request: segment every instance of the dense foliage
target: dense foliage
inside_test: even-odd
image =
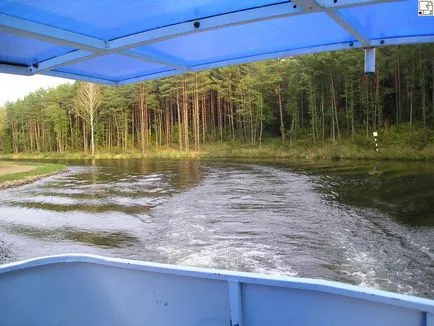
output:
[[[355,141],[363,135],[370,135],[373,130],[389,128],[393,125],[406,123],[406,144],[422,146],[429,142],[434,123],[434,45],[379,48],[377,55],[377,74],[369,76],[363,74],[363,51],[359,50],[303,56],[217,69],[122,87],[97,87],[94,100],[86,97],[86,83],[65,84],[50,90],[41,89],[14,103],[7,103],[0,111],[0,148],[6,153],[58,151],[90,151],[93,131],[97,150],[120,151],[136,148],[144,152],[164,146],[176,147],[182,150],[199,150],[202,143],[235,140],[260,145],[263,137],[280,137],[282,143],[290,145],[298,138],[310,139],[312,144],[329,139],[337,142],[344,137]],[[92,121],[85,109],[92,104]],[[415,122],[423,133],[413,133]]]

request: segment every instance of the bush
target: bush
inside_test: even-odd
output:
[[[354,145],[355,145],[360,148],[366,149],[370,149],[375,150],[375,142],[373,136],[367,136],[364,134],[356,134],[353,141]]]
[[[411,148],[420,150],[424,148],[429,142],[433,142],[433,134],[432,130],[428,129],[425,131],[421,123],[414,123],[412,130],[412,135],[410,144],[409,142],[409,124],[404,124],[394,125],[389,128],[382,129],[380,135],[379,139],[381,144],[385,146],[391,146],[406,147],[410,146]]]

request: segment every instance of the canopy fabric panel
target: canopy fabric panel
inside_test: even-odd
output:
[[[434,42],[434,17],[418,16],[418,0],[294,0],[290,1],[260,0],[239,1],[227,0],[109,0],[90,1],[84,0],[38,0],[2,0],[0,4],[0,72],[28,75],[44,74],[113,85],[120,85],[223,66],[294,55],[357,48],[367,48],[401,44]]]

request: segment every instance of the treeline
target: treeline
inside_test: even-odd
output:
[[[364,75],[363,70],[363,51],[359,50],[303,56],[217,69],[121,87],[109,87],[83,83],[65,84],[49,90],[41,89],[14,103],[7,103],[0,111],[0,149],[6,153],[59,151],[92,151],[94,145],[96,149],[108,151],[139,149],[143,152],[165,146],[176,147],[183,151],[200,150],[201,144],[209,142],[240,141],[260,145],[264,136],[280,138],[282,143],[290,146],[296,139],[302,137],[311,139],[312,144],[329,139],[336,141],[360,134],[370,135],[372,131],[404,122],[408,124],[408,143],[412,144],[412,128],[416,122],[425,132],[425,142],[429,141],[428,133],[434,126],[434,45],[419,45],[384,48],[377,50],[377,71],[375,75]]]

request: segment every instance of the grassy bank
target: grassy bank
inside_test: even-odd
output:
[[[287,141],[283,146],[279,139],[271,139],[266,141],[260,147],[258,144],[253,145],[237,142],[211,143],[201,145],[200,151],[179,151],[178,149],[165,147],[158,150],[153,149],[148,151],[144,154],[137,150],[131,150],[123,152],[106,152],[100,151],[96,153],[94,159],[124,159],[128,158],[169,159],[195,159],[218,158],[276,158],[299,159],[329,159],[333,160],[340,159],[364,159],[387,160],[434,160],[434,144],[429,144],[420,149],[412,147],[395,144],[380,146],[378,153],[372,144],[364,145],[355,143],[349,140],[344,140],[335,143],[330,141],[317,143],[314,147],[307,139],[306,141],[300,140],[291,144]],[[25,153],[2,155],[3,158],[12,159],[91,159],[91,154],[80,152],[65,152],[63,153]]]
[[[153,150],[149,150],[144,154],[137,150],[130,150],[123,152],[116,151],[112,152],[103,151],[99,151],[95,153],[94,159],[118,159],[141,158],[158,159],[156,158],[165,159],[195,159],[199,158],[201,152],[189,151],[182,151],[172,148],[168,148],[164,147],[157,151]],[[0,155],[0,159],[17,160],[65,160],[92,159],[92,157],[89,153],[81,152],[64,152],[60,153],[54,152],[46,152],[42,153],[29,153],[7,154]]]
[[[16,186],[29,183],[40,179],[47,176],[62,172],[62,171],[66,170],[66,166],[60,164],[44,163],[15,162],[10,162],[0,161],[0,189],[5,188]]]
[[[235,146],[232,144],[224,144],[208,148],[204,146],[203,151],[200,156],[212,158],[224,158],[228,157],[239,158],[277,158],[300,159],[329,159],[333,160],[342,159],[364,159],[387,160],[434,160],[434,145],[426,146],[422,149],[417,149],[408,147],[396,146],[380,147],[378,152],[372,148],[367,148],[356,145],[349,141],[342,141],[338,143],[327,142],[317,143],[315,147],[302,141],[283,146],[276,142],[272,143],[265,143],[261,148],[257,147],[243,145]]]

